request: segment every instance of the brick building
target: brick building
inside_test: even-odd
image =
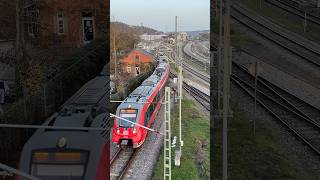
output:
[[[29,35],[30,39],[33,39],[35,43],[42,46],[59,45],[78,47],[83,45],[93,40],[106,35],[107,30],[108,10],[108,0],[47,0],[43,1],[33,0],[27,0],[24,6],[25,13],[27,18],[27,24],[25,28],[26,33]]]
[[[154,56],[149,53],[141,49],[135,49],[128,53],[128,54],[126,57],[120,60],[121,72],[123,74],[127,74],[133,77],[134,77],[142,73],[143,73],[147,72],[154,62]]]

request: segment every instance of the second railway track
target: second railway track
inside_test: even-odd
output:
[[[183,89],[184,89],[198,102],[208,111],[210,111],[210,96],[196,88],[190,85],[185,82],[183,82]],[[176,75],[172,73],[170,73],[171,78],[172,77],[176,77]]]
[[[320,50],[319,45],[306,39],[279,26],[263,18],[253,14],[254,13],[242,7],[237,3],[232,4],[232,10],[231,14],[232,18],[239,22],[246,27],[254,31],[266,39],[267,39],[282,47],[290,52],[316,66],[320,68]]]
[[[305,17],[305,13],[304,10],[300,8],[298,4],[291,2],[293,1],[287,0],[265,0],[265,2],[269,3],[285,11],[297,16],[302,19],[306,18]],[[307,13],[307,20],[315,24],[320,25],[320,17],[310,13]]]
[[[319,114],[320,114],[320,110],[312,107],[306,103],[285,91],[281,90],[277,88],[271,83],[264,79],[260,78],[258,79],[257,98],[257,102],[271,114],[274,118],[280,122],[294,135],[317,154],[320,157],[320,128],[319,119],[316,119]],[[231,79],[236,85],[242,89],[253,98],[254,96],[254,80],[247,70],[241,66],[234,64],[233,67],[233,73]]]

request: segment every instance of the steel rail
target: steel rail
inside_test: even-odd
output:
[[[309,147],[318,155],[320,155],[320,147],[316,140],[313,141],[314,137],[320,138],[320,127],[318,123],[317,123],[307,115],[299,110],[299,108],[294,105],[290,103],[282,96],[278,94],[272,89],[267,89],[274,94],[277,94],[276,98],[271,96],[260,90],[256,91],[261,95],[257,98],[257,102],[269,112],[274,117],[284,125],[297,137],[302,141]],[[254,86],[246,81],[243,77],[239,77],[239,74],[233,73],[231,77],[231,80],[253,98],[254,98],[253,92]],[[287,114],[287,116],[283,117],[284,114]],[[263,87],[268,88],[268,85]],[[251,75],[247,72],[249,77]],[[267,105],[269,100],[269,106]],[[309,133],[311,130],[312,134]],[[270,104],[271,101],[272,107]],[[294,108],[290,107],[294,106]]]
[[[231,15],[233,19],[237,20],[239,22],[243,25],[254,31],[266,39],[267,39],[282,47],[292,53],[299,57],[300,57],[306,60],[312,64],[318,67],[320,67],[320,63],[319,59],[320,55],[319,52],[316,52],[302,44],[295,41],[285,36],[281,33],[276,31],[271,28],[266,26],[266,25],[259,22],[253,17],[250,16],[238,8],[236,8],[233,4],[232,9],[233,10]],[[251,25],[250,26],[248,21],[243,19],[243,17],[250,20]]]

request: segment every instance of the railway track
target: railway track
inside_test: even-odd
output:
[[[188,64],[184,62],[183,63],[183,68],[190,73],[203,80],[206,82],[210,83],[210,76],[206,74],[202,73],[199,71],[195,71],[193,67],[192,67]]]
[[[186,91],[187,92],[198,102],[208,111],[210,111],[210,96],[194,87],[185,82],[183,82],[183,87]],[[172,78],[177,76],[176,75],[172,73],[170,73],[170,77]]]
[[[199,71],[194,70],[194,68],[187,63],[185,62],[183,62],[183,66],[184,70],[185,70],[197,77],[208,83],[210,83],[210,76],[207,74],[203,73]],[[173,56],[172,58],[172,53],[168,55],[167,54],[168,58],[170,58],[173,62],[174,60]],[[200,64],[198,65],[204,66],[203,63],[202,64],[199,60],[198,62],[194,61],[194,62]],[[209,66],[206,67],[209,68]]]
[[[283,125],[295,136],[311,149],[315,152],[316,155],[320,156],[320,122],[319,120],[320,110],[312,107],[308,104],[294,96],[283,90],[282,90],[266,80],[260,77],[259,76],[257,87],[257,102],[264,108],[277,120]],[[236,64],[233,64],[233,72],[231,78],[232,82],[236,85],[242,89],[253,98],[254,96],[254,79],[246,69]]]
[[[110,162],[110,179],[113,180],[120,180],[124,179],[131,164],[135,155],[136,151],[136,149],[130,148],[126,148],[122,149],[120,148],[113,157]]]
[[[299,17],[299,18],[304,19],[305,17],[305,13],[303,9],[299,8],[298,4],[294,3],[291,2],[293,1],[283,0],[266,0],[264,1],[275,6],[289,13]],[[310,13],[307,13],[307,19],[308,21],[318,25],[320,25],[320,17]]]
[[[184,82],[183,87],[190,95],[196,99],[196,101],[197,101],[208,111],[210,111],[210,96],[209,96],[196,88],[192,86],[191,86]]]
[[[267,39],[282,47],[288,51],[318,67],[320,67],[320,46],[317,44],[300,36],[285,29],[275,24],[264,18],[259,16],[251,11],[241,6],[237,3],[233,3],[231,10],[231,17],[246,27],[254,31],[266,39]]]

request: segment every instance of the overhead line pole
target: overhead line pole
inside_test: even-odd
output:
[[[229,106],[230,88],[230,84],[231,66],[232,62],[231,57],[230,36],[230,1],[228,0],[223,0],[224,2],[224,6],[223,10],[224,20],[224,32],[223,43],[224,41],[223,48],[223,101],[223,127],[222,131],[223,147],[223,180],[227,180],[228,178],[228,152],[227,148],[228,144],[228,119],[230,111]]]
[[[183,78],[182,69],[182,45],[179,41],[179,80],[180,78],[179,83],[179,136],[180,144],[180,148],[179,153],[180,151],[180,155],[179,160],[182,154],[182,148],[183,144],[182,137],[182,100],[183,96],[182,91]]]
[[[117,57],[115,56],[117,56],[116,51],[116,41],[115,37],[116,39],[116,34],[115,29],[116,31],[115,26],[115,25],[114,23],[113,33],[113,45],[114,49],[113,47],[114,51],[114,55],[115,67],[114,66],[115,70],[114,69],[115,73],[115,75],[114,75],[116,79],[117,73],[117,62],[116,61]],[[113,17],[114,21],[115,24],[115,21],[116,23],[115,17]]]

